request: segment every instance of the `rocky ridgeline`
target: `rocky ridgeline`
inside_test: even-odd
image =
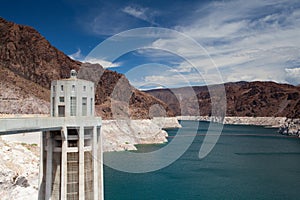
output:
[[[284,135],[296,136],[300,137],[300,120],[299,118],[297,119],[286,119],[284,123],[283,122],[283,126],[282,124],[279,129],[279,133],[283,134]]]
[[[12,71],[17,75],[36,83],[46,88],[50,88],[51,81],[63,77],[68,77],[69,73],[71,69],[79,69],[81,63],[70,58],[54,47],[37,31],[33,28],[28,26],[20,25],[7,21],[0,17],[0,65]]]
[[[273,82],[261,82],[257,81],[255,82],[244,82],[226,83],[223,85],[226,93],[226,116],[249,117],[279,117],[298,118],[300,115],[300,87],[286,84],[281,84]],[[147,93],[152,95],[166,103],[171,110],[178,116],[182,115],[197,116],[207,116],[212,115],[212,98],[217,103],[220,99],[219,95],[211,96],[211,95],[210,91],[217,91],[222,87],[222,85],[209,86],[210,92],[207,86],[199,86],[170,89],[158,89],[146,91]]]

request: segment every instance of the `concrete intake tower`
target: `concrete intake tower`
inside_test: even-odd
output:
[[[102,143],[100,131],[101,129],[101,118],[94,116],[95,109],[94,104],[95,93],[94,83],[89,81],[78,79],[76,71],[72,70],[69,78],[60,80],[52,81],[51,86],[51,117],[62,124],[56,131],[53,124],[51,130],[43,130],[42,137],[40,164],[39,199],[44,200],[103,200],[103,166]]]

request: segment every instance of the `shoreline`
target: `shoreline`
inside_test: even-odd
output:
[[[220,122],[219,118],[207,116],[178,116],[176,117],[156,117],[152,119],[126,120],[102,120],[102,128],[103,150],[104,152],[121,151],[137,150],[135,145],[140,144],[160,144],[168,142],[167,138],[168,134],[164,129],[178,128],[182,127],[177,120],[192,120],[197,121]],[[278,128],[278,133],[285,135],[299,136],[300,132],[300,119],[291,119],[284,117],[225,117],[222,123],[224,124],[241,125],[252,125]],[[46,115],[1,115],[5,118],[14,117],[42,117]],[[25,140],[25,137],[19,136],[11,140]],[[40,143],[37,140],[36,143]]]
[[[285,123],[284,122],[289,118],[283,117],[232,117],[226,116],[223,121],[222,123],[224,124],[239,125],[248,125],[267,126],[277,128],[278,128]],[[216,122],[221,123],[219,118],[207,116],[177,116],[176,118],[179,120],[192,120],[199,121]]]
[[[162,144],[168,142],[167,138],[169,134],[163,129],[176,128],[180,128],[181,126],[178,121],[175,117],[166,117],[168,118],[160,117],[151,119],[133,120],[103,120],[102,123],[103,150],[105,152],[118,151],[122,151],[137,150],[135,145],[140,144]]]
[[[294,136],[296,136],[300,138],[300,119],[293,119],[285,117],[232,117],[226,116],[222,122],[221,123],[231,125],[247,125],[262,126],[274,128],[278,128],[278,132],[283,135]],[[220,119],[215,117],[205,116],[177,116],[176,118],[179,120],[193,120],[200,121],[215,122],[220,123]]]

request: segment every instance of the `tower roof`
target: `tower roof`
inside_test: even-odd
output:
[[[70,72],[70,79],[77,79],[77,74],[76,70],[72,69]]]

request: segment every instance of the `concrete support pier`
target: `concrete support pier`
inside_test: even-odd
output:
[[[41,158],[40,189],[39,199],[43,200],[46,199],[77,199],[81,200],[94,199],[96,200],[103,199],[103,190],[102,173],[103,173],[102,162],[101,137],[100,132],[101,126],[89,126],[87,127],[76,124],[79,126],[64,126],[61,131],[51,131],[43,132],[42,137],[43,141]]]

